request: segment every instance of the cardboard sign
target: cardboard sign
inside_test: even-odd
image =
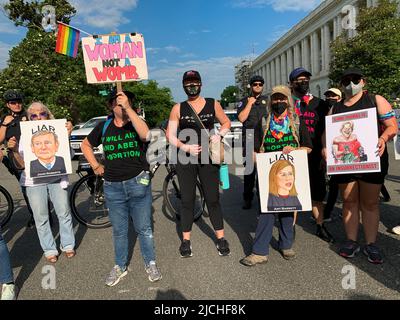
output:
[[[395,158],[396,160],[400,160],[400,129],[399,130],[397,134],[394,138],[394,148]],[[396,119],[398,123],[399,127],[400,128],[400,109],[396,109],[395,111]]]
[[[67,119],[60,119],[58,120],[30,121],[25,121],[20,123],[21,127],[21,137],[20,142],[24,160],[26,176],[32,178],[41,178],[68,174],[72,174],[72,168],[68,133],[65,125]]]
[[[328,175],[357,173],[380,172],[380,159],[377,153],[378,147],[378,131],[376,109],[371,108],[360,111],[355,111],[337,114],[326,117],[326,136],[327,158],[327,171]]]
[[[297,150],[285,155],[281,152],[276,152],[260,153],[256,154],[257,169],[261,210],[264,213],[272,213],[298,211],[310,211],[312,208],[308,169],[307,152],[304,150]]]
[[[102,35],[82,38],[82,45],[86,74],[87,82],[93,84],[147,80],[148,75],[145,48],[143,36],[140,34],[119,34],[117,35]]]

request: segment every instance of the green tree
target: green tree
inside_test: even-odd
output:
[[[235,86],[227,86],[223,91],[221,95],[221,104],[223,108],[226,108],[227,107],[229,103],[233,103],[237,102],[239,91],[237,87]]]
[[[347,39],[345,32],[332,43],[331,47],[333,55],[330,68],[330,77],[332,85],[338,85],[342,71],[350,67],[358,67],[364,72],[367,78],[367,88],[370,92],[382,95],[391,100],[400,95],[400,18],[397,9],[398,4],[394,1],[385,0],[381,0],[378,6],[373,8],[361,8],[358,18],[357,36]]]

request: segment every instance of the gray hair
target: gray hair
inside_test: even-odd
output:
[[[37,137],[46,135],[50,134],[53,135],[56,144],[58,144],[59,143],[57,134],[55,132],[46,130],[42,130],[44,131],[39,131],[32,135],[31,140],[31,144],[33,147],[33,140]]]
[[[54,115],[51,112],[48,107],[41,102],[39,101],[35,101],[31,103],[27,110],[27,114],[29,119],[30,119],[32,109],[35,105],[39,105],[42,109],[44,111],[48,114],[48,119],[51,120],[55,119]]]

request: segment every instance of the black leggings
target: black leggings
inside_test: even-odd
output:
[[[192,230],[196,189],[196,180],[198,175],[204,192],[205,199],[210,217],[211,222],[214,230],[223,230],[223,221],[221,207],[219,201],[219,166],[210,164],[181,164],[177,163],[176,169],[180,187],[182,199],[181,221],[182,231],[185,232],[189,232]]]

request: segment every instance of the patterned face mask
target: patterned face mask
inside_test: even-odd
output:
[[[285,112],[284,119],[280,120],[274,115],[271,116],[270,125],[270,130],[273,137],[279,140],[286,134],[290,133],[289,119],[289,115],[288,117],[287,109]]]

